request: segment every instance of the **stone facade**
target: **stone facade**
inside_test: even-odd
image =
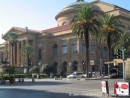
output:
[[[12,32],[16,32],[18,36],[18,42],[16,46],[14,47],[13,51],[14,61],[15,66],[22,69],[27,67],[27,59],[20,56],[20,51],[23,46],[27,43],[28,43],[33,46],[34,50],[33,55],[34,53],[34,55],[31,61],[31,66],[37,65],[40,66],[44,64],[52,64],[55,66],[62,67],[66,68],[67,72],[80,71],[78,72],[84,71],[84,65],[83,63],[85,60],[86,55],[82,48],[83,48],[83,44],[80,40],[76,40],[76,38],[72,33],[71,28],[69,24],[73,17],[76,12],[76,7],[78,7],[81,5],[89,5],[90,3],[87,3],[83,1],[78,1],[80,2],[75,2],[67,6],[60,11],[55,17],[57,21],[58,27],[40,31],[28,29],[26,26],[25,28],[13,27],[1,37],[5,40],[5,43],[1,44],[0,47],[0,55],[1,53],[0,59],[3,60],[7,59],[10,63],[11,65],[12,63],[12,48],[8,42],[6,40],[8,33]],[[95,6],[96,9],[99,10],[99,14],[100,18],[102,18],[104,13],[108,13],[113,14],[118,17],[123,24],[128,28],[130,27],[130,20],[129,15],[130,17],[130,11],[124,9],[114,5],[103,2],[99,0],[97,0],[92,2],[91,1],[91,5]],[[95,39],[90,39],[90,47],[89,51],[90,61],[89,71],[99,71],[100,69],[99,64],[101,58],[105,62],[109,61],[108,60],[108,52],[106,46],[99,43],[97,43]],[[112,53],[111,55],[111,59],[112,61],[115,57]],[[104,70],[107,74],[107,65],[103,65],[106,67]],[[67,46],[62,46],[64,42]],[[73,51],[74,46],[77,49]],[[76,47],[75,45],[73,42],[76,42]],[[19,71],[22,72],[24,71]]]

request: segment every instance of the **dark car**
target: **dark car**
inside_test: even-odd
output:
[[[123,76],[123,72],[121,71],[117,72],[117,69],[112,69],[110,70],[110,74],[109,78],[122,78]]]

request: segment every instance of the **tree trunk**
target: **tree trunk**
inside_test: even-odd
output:
[[[108,62],[110,61],[111,48],[111,40],[110,36],[111,37],[109,32],[107,43],[108,45]],[[109,63],[108,64],[108,77],[110,73],[110,68]]]
[[[29,73],[29,67],[30,63],[29,60],[30,62],[29,58],[29,54],[27,57],[28,61],[28,65],[27,68],[28,66],[27,73]]]
[[[85,40],[86,52],[86,75],[88,79],[89,75],[88,77],[89,73],[89,34],[87,29],[86,28],[84,35],[85,33]]]

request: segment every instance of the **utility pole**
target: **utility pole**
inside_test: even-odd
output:
[[[123,81],[125,81],[125,60],[127,60],[127,51],[123,46],[122,49],[118,49],[117,52],[117,58],[122,59],[123,63]]]

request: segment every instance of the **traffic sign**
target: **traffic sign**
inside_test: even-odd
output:
[[[114,83],[115,87],[114,85],[115,93],[115,94],[120,95],[124,95],[128,96],[130,94],[129,91],[130,87],[129,86],[130,83],[128,82],[116,82]]]
[[[109,90],[108,85],[108,81],[103,81],[105,80],[101,81],[101,86],[102,92],[103,94],[107,94],[109,97]]]

